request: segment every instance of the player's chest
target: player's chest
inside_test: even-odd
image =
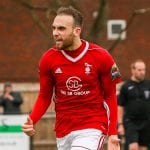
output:
[[[57,61],[57,63],[55,63],[51,69],[52,69],[52,73],[54,78],[55,78],[56,82],[82,82],[86,81],[91,82],[93,80],[97,79],[98,77],[97,70],[95,64],[91,61],[89,61],[85,59],[86,60],[78,61],[80,62],[76,62],[62,61],[64,62]]]

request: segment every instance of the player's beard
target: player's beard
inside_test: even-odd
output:
[[[62,39],[56,40],[56,48],[59,50],[69,50],[72,46],[74,42],[74,39],[73,35],[71,35],[67,38],[66,39]]]

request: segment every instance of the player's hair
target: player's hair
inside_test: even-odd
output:
[[[83,24],[83,17],[81,13],[76,9],[71,6],[67,7],[61,7],[58,9],[56,14],[59,15],[64,15],[62,14],[68,15],[73,17],[75,26],[78,26],[82,28]]]
[[[138,59],[136,60],[132,63],[131,64],[131,69],[135,69],[135,65],[137,62],[141,62],[145,64],[145,63],[142,59]]]

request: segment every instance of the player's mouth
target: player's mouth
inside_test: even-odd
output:
[[[55,39],[56,44],[59,44],[63,42],[63,40],[61,39]]]
[[[63,40],[59,39],[57,39],[56,41],[55,39],[56,47],[59,49],[61,49],[63,44]]]
[[[60,44],[64,41],[59,40],[54,42],[56,42],[56,44]]]

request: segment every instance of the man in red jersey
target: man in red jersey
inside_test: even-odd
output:
[[[110,150],[119,150],[119,140],[117,136],[117,114],[116,89],[116,84],[119,80],[120,74],[115,64],[113,59],[106,50],[99,46],[80,39],[80,36],[83,23],[83,18],[80,12],[71,7],[62,7],[58,10],[52,26],[54,39],[56,43],[55,47],[48,50],[42,57],[39,64],[40,76],[40,91],[34,107],[31,113],[22,127],[24,132],[28,135],[31,136],[35,134],[34,125],[42,116],[45,113],[51,102],[53,91],[55,90],[53,99],[55,103],[56,120],[55,129],[56,133],[58,150],[100,150],[106,136],[108,135],[108,139]]]

